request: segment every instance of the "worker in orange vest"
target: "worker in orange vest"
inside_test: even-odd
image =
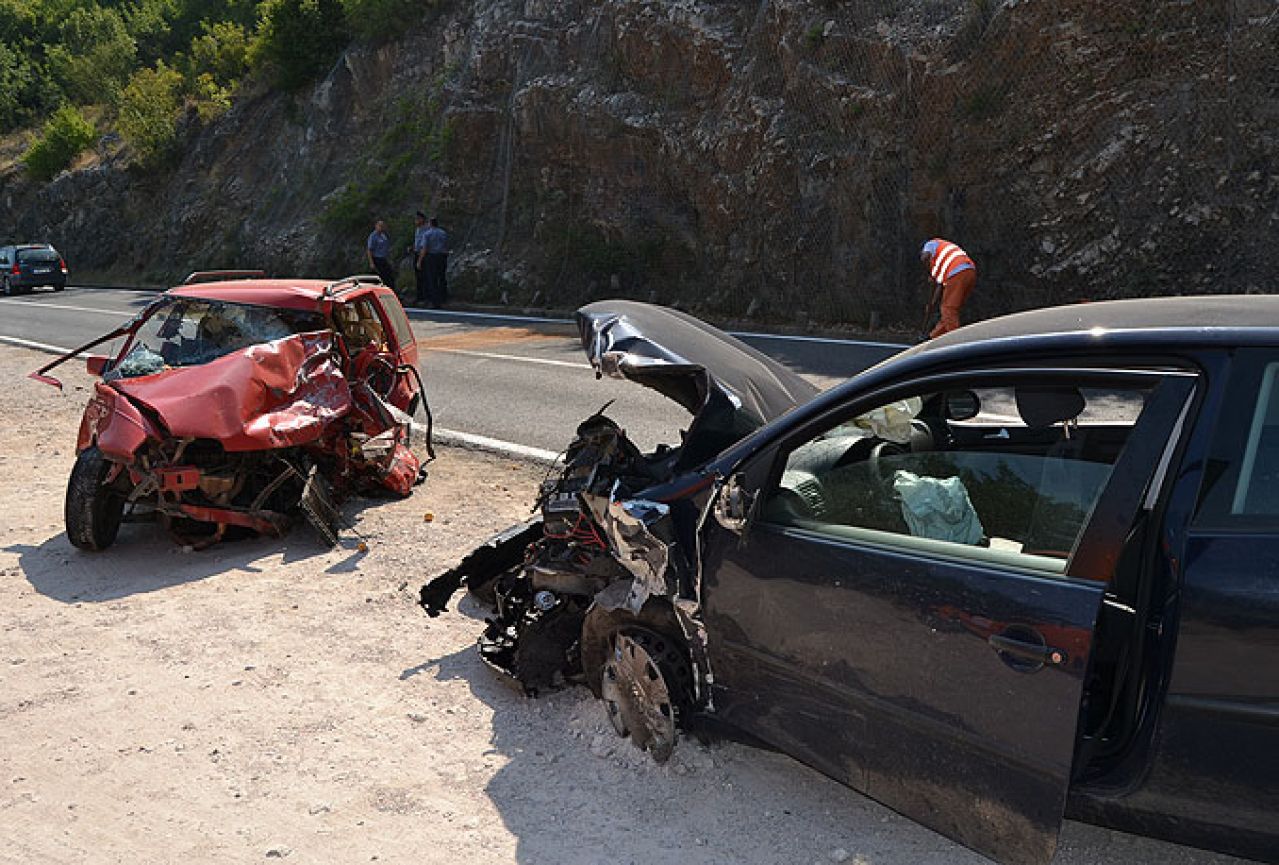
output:
[[[941,238],[933,238],[924,244],[921,250],[921,261],[935,286],[926,311],[926,317],[936,305],[940,297],[941,309],[940,321],[929,334],[929,338],[935,338],[960,327],[959,312],[975,285],[977,273],[972,259],[957,245]]]

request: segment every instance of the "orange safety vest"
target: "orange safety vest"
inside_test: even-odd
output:
[[[936,283],[941,284],[965,265],[975,270],[975,265],[972,260],[958,245],[940,238],[932,238],[938,245],[932,257],[930,272],[931,277]]]

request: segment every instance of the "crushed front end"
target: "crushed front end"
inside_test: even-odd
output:
[[[123,520],[160,520],[184,546],[207,547],[237,528],[276,537],[303,516],[330,545],[337,542],[341,522],[337,504],[348,493],[381,490],[407,496],[422,476],[422,460],[413,449],[411,417],[392,402],[392,392],[415,405],[425,403],[416,369],[386,363],[369,348],[350,357],[320,314],[197,299],[166,296],[128,325],[105,338],[126,338],[117,359],[91,358],[90,369],[102,375],[82,419],[77,446],[77,461],[67,488],[66,521],[69,539],[81,549],[101,550],[113,543]],[[431,455],[429,425],[425,450]],[[58,360],[36,373],[43,376]]]
[[[807,382],[729,336],[682,313],[630,302],[605,302],[584,308],[577,314],[583,345],[597,373],[632,380],[665,394],[694,415],[679,447],[661,446],[647,455],[639,450],[616,422],[600,412],[582,421],[559,466],[538,490],[535,518],[496,536],[421,589],[421,604],[429,615],[438,616],[461,585],[495,609],[478,641],[481,655],[491,666],[514,678],[528,695],[569,683],[585,683],[603,700],[614,728],[661,761],[671,754],[678,726],[707,704],[711,679],[700,609],[696,537],[715,480],[699,468],[718,453],[775,416],[817,393]]]

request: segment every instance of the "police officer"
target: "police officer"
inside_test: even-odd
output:
[[[374,228],[368,237],[366,244],[366,252],[370,266],[380,277],[386,285],[394,289],[394,271],[390,259],[391,242],[386,230],[385,222],[380,219],[375,222]]]

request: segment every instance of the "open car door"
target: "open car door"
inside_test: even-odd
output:
[[[901,813],[1000,862],[1043,865],[1053,857],[1070,778],[1093,633],[1119,553],[1160,472],[1193,389],[1194,376],[1163,372],[1058,369],[934,377],[851,398],[843,407],[789,429],[724,481],[705,522],[702,592],[716,714]],[[955,404],[970,406],[970,416],[955,418]],[[984,419],[988,428],[977,436],[972,423]]]

